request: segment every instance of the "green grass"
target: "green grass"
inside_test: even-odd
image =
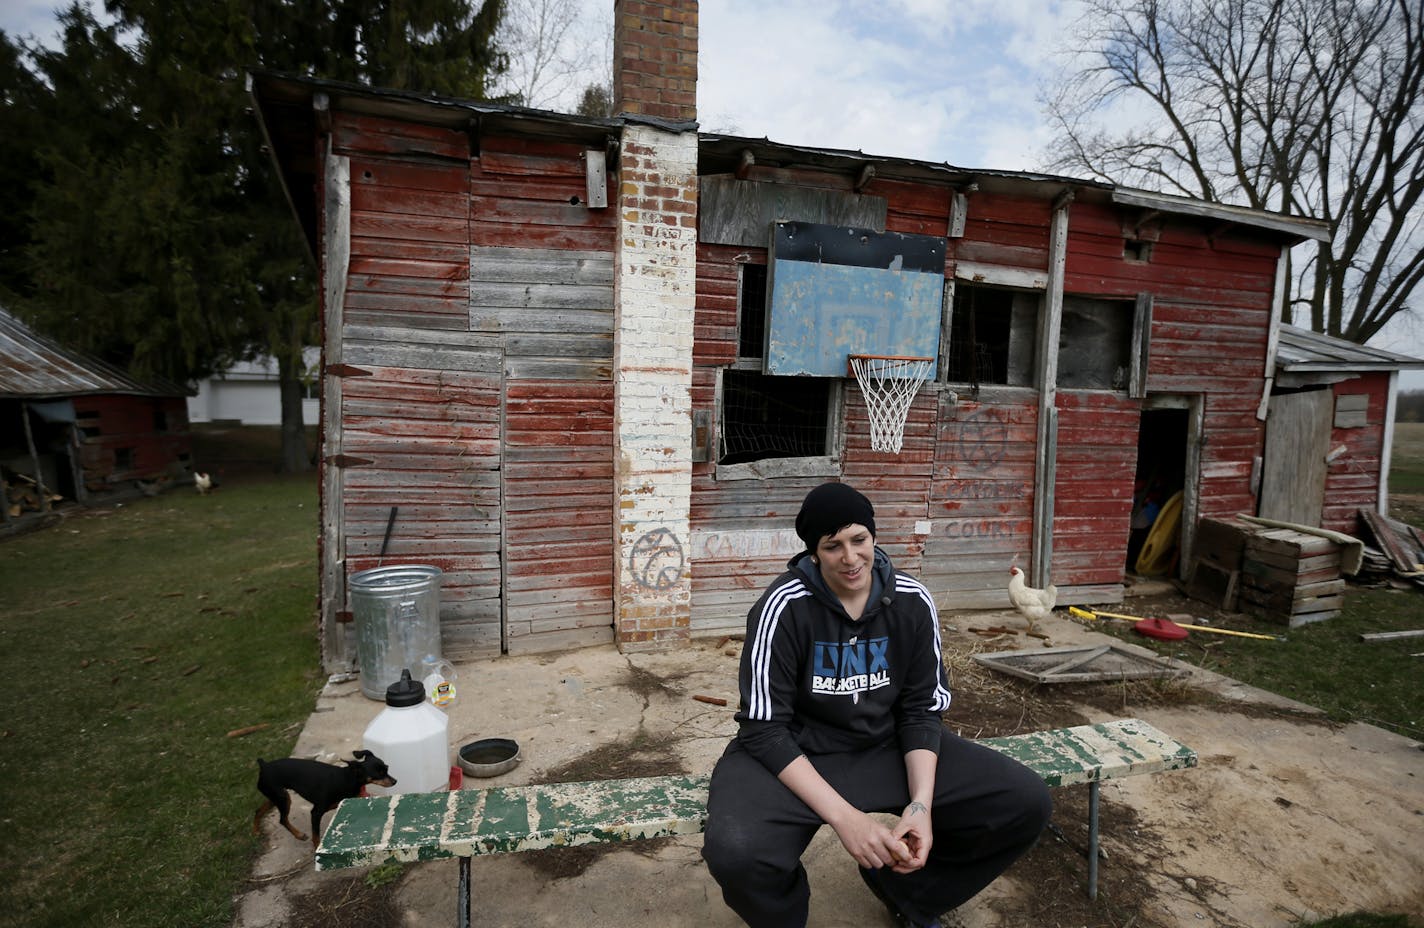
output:
[[[1361,912],[1338,916],[1321,921],[1302,923],[1301,928],[1411,928],[1417,923],[1404,915],[1380,915]]]
[[[7,796],[0,808],[0,926],[216,926],[230,923],[233,892],[249,874],[259,842],[251,833],[256,758],[288,755],[322,682],[315,625],[317,508],[314,476],[229,483],[205,498],[188,488],[71,518],[48,529],[0,542],[0,675],[7,687],[0,727],[0,764]],[[227,737],[229,731],[257,724],[268,727],[244,737]]]
[[[1414,423],[1398,422],[1395,427],[1392,446],[1389,486],[1391,493],[1424,494],[1424,423]]]
[[[1409,656],[1424,649],[1424,637],[1361,643],[1359,634],[1424,628],[1424,591],[1350,587],[1339,617],[1290,629],[1280,624],[1246,618],[1231,621],[1230,629],[1285,637],[1285,641],[1266,641],[1193,632],[1186,641],[1166,641],[1140,636],[1126,623],[1103,623],[1101,629],[1184,661],[1323,710],[1332,721],[1370,723],[1413,738],[1424,738],[1424,658]]]

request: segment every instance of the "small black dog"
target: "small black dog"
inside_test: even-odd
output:
[[[257,787],[266,798],[256,811],[253,822],[254,834],[260,833],[259,823],[262,816],[273,807],[279,809],[281,825],[300,841],[309,838],[289,822],[290,797],[287,790],[293,790],[312,804],[312,829],[310,837],[314,848],[317,844],[321,818],[344,799],[357,797],[365,785],[371,783],[385,787],[395,786],[397,780],[389,775],[386,763],[369,751],[356,750],[353,759],[344,761],[345,766],[338,766],[307,759],[287,758],[269,761],[258,759],[259,771]]]

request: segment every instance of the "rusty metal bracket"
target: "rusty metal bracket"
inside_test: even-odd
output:
[[[323,460],[327,463],[338,468],[362,466],[372,464],[374,460],[341,453],[328,456]]]

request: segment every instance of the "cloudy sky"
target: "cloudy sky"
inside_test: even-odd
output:
[[[1077,0],[955,0],[701,0],[698,117],[705,131],[760,137],[787,144],[858,150],[871,154],[947,162],[958,167],[1039,170],[1049,139],[1038,98],[1055,71],[1054,49],[1082,11]],[[0,27],[13,36],[33,35],[47,41],[54,33],[56,0],[0,0]],[[1376,346],[1424,357],[1424,333],[1419,326],[1400,325],[1373,341]],[[573,34],[598,35],[611,19],[612,0],[579,0],[587,20]],[[1405,386],[1424,389],[1424,372],[1405,373]]]

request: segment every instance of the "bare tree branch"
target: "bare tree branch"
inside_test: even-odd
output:
[[[611,84],[611,22],[596,20],[588,16],[579,0],[526,0],[508,6],[499,37],[500,46],[509,52],[509,67],[499,88],[501,94],[529,107],[571,111],[578,106],[587,86]]]
[[[1400,313],[1416,313],[1424,271],[1424,46],[1417,0],[1087,0],[1086,12],[1063,46],[1067,64],[1042,103],[1058,139],[1043,161],[1050,170],[1326,220],[1333,238],[1293,268],[1296,286],[1287,307],[1309,306],[1312,328],[1364,342]]]

